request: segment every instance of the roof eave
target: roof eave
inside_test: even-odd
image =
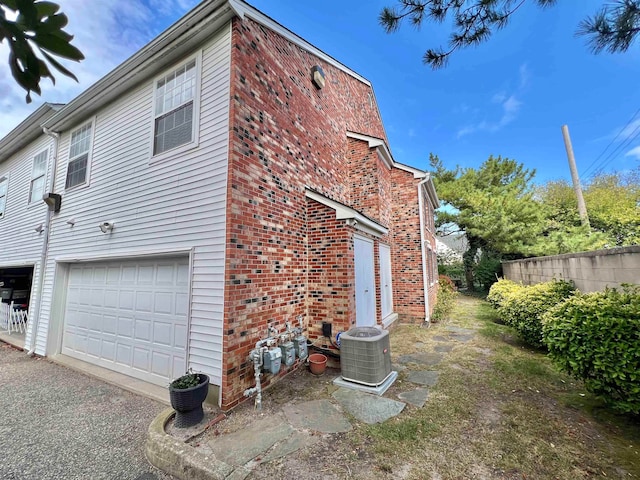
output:
[[[44,122],[43,126],[54,131],[61,131],[71,127],[84,119],[103,106],[119,97],[140,82],[150,77],[175,62],[190,49],[203,42],[212,29],[220,28],[236,14],[229,3],[223,0],[203,1],[181,19],[124,62],[83,92],[55,115]]]
[[[58,111],[58,104],[44,103],[3,138],[0,141],[0,163],[36,139],[43,133],[41,125],[43,121],[52,116]]]

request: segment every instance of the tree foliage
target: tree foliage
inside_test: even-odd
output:
[[[591,250],[604,247],[624,246],[640,244],[640,184],[638,180],[640,168],[632,172],[603,174],[597,175],[584,186],[583,193],[591,225],[591,233],[581,226],[577,208],[577,201],[572,187],[565,181],[552,181],[538,188],[537,196],[545,208],[547,220],[544,235],[553,241],[546,246],[549,253],[543,248],[536,254],[549,254]]]
[[[416,28],[425,23],[442,23],[450,17],[453,22],[453,30],[450,36],[448,48],[428,48],[422,60],[435,69],[445,66],[451,54],[457,49],[479,44],[489,39],[492,33],[505,27],[514,13],[523,5],[526,0],[397,0],[397,5],[383,8],[379,15],[379,23],[389,33],[397,31],[403,22],[407,21]],[[616,0],[604,6],[592,17],[588,17],[579,24],[577,34],[588,37],[592,52],[598,53],[604,50],[611,52],[624,52],[629,48],[640,31],[640,0]],[[555,4],[557,0],[532,0],[539,6],[544,8]]]
[[[49,65],[62,74],[77,81],[75,75],[64,67],[55,57],[78,61],[85,59],[83,55],[71,42],[74,37],[63,30],[68,22],[66,15],[59,11],[60,7],[55,3],[47,1],[29,0],[0,0],[0,44],[7,40],[9,48],[9,65],[13,76],[17,83],[27,91],[26,102],[31,103],[31,92],[41,95],[40,81],[44,78],[50,78],[55,85],[55,78],[50,69]],[[11,20],[6,17],[9,12],[16,20]],[[38,57],[34,51],[34,46],[40,54],[43,58]]]
[[[531,181],[535,173],[514,160],[490,157],[477,169],[469,168],[446,169],[438,157],[432,155],[430,161],[434,174],[435,185],[442,204],[437,216],[437,227],[441,233],[448,234],[459,231],[465,231],[469,247],[463,257],[467,286],[472,289],[474,284],[474,273],[481,264],[482,285],[488,286],[499,269],[499,261],[503,255],[511,255],[522,256],[530,253],[543,224],[543,210],[535,199]],[[497,269],[492,273],[488,269],[491,264]]]

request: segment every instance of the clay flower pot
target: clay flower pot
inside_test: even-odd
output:
[[[317,353],[309,355],[309,364],[311,373],[315,375],[322,375],[326,369],[327,359],[325,355]]]

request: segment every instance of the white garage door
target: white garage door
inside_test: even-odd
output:
[[[74,264],[70,267],[65,316],[62,353],[104,367],[159,385],[166,386],[170,380],[185,373],[188,330],[188,300],[189,278],[188,258]]]

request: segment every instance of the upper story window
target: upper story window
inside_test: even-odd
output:
[[[73,131],[71,135],[69,154],[69,159],[65,187],[67,189],[83,184],[87,183],[89,170],[89,162],[93,124],[89,123]]]
[[[186,63],[159,79],[155,81],[154,122],[154,137],[153,154],[157,155],[180,146],[194,142],[196,135],[197,90],[198,74],[198,58],[194,58]]]
[[[47,169],[48,151],[47,149],[34,157],[30,188],[29,202],[32,203],[41,200],[44,194],[45,186],[45,178]]]
[[[6,202],[7,193],[8,187],[8,178],[0,176],[0,218],[4,217]]]

